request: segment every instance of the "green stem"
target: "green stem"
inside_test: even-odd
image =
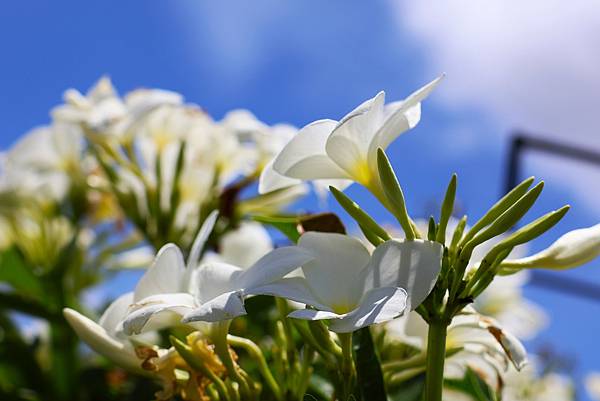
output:
[[[258,369],[277,400],[283,400],[283,395],[280,388],[270,370],[263,354],[257,344],[250,340],[245,338],[232,335],[228,335],[227,339],[230,344],[244,349],[251,357],[255,359],[258,365]]]
[[[222,321],[224,322],[214,323],[213,331],[211,337],[213,343],[215,347],[215,352],[219,357],[233,380],[239,384],[241,396],[245,399],[254,399],[254,390],[245,378],[240,374],[240,369],[231,357],[227,340],[227,334],[229,329],[230,321]]]
[[[426,401],[442,401],[442,395],[444,376],[444,368],[446,347],[447,325],[443,320],[431,320],[429,325],[426,367],[425,398]]]
[[[341,401],[348,401],[353,393],[354,382],[355,380],[353,355],[352,344],[352,333],[338,333],[338,338],[339,338],[342,351],[341,369],[340,371],[342,387]]]

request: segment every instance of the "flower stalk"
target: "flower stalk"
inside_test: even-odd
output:
[[[426,367],[425,390],[425,400],[430,401],[441,401],[443,388],[447,330],[448,325],[442,318],[430,321],[428,330],[427,351]]]

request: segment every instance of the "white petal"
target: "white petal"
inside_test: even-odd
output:
[[[267,231],[262,224],[252,221],[242,221],[237,228],[224,234],[220,239],[220,243],[219,252],[224,262],[243,268],[248,268],[273,249],[273,243]]]
[[[382,287],[368,291],[361,301],[359,307],[340,319],[332,320],[329,327],[330,330],[339,333],[352,332],[367,326],[378,323],[382,323],[391,320],[400,316],[404,313],[407,305],[407,294],[404,289],[396,287]]]
[[[304,304],[306,304],[321,310],[330,311],[330,308],[319,301],[312,292],[307,283],[305,277],[287,277],[275,282],[265,285],[248,289],[244,292],[249,295],[265,295],[276,296]]]
[[[380,92],[373,98],[365,102],[356,109],[343,118],[333,131],[327,140],[326,147],[326,151],[330,158],[334,160],[336,164],[343,168],[348,174],[355,175],[356,169],[367,161],[367,153],[374,136],[382,121],[383,115],[383,106],[385,99],[385,92]]]
[[[386,149],[398,136],[409,129],[413,128],[419,122],[420,116],[420,102],[425,99],[444,77],[440,76],[423,87],[413,93],[403,101],[389,104],[386,108],[386,113],[385,121],[374,135],[368,150],[370,164],[376,162],[376,153],[378,148]]]
[[[329,179],[350,178],[345,172],[330,159],[325,150],[325,146],[328,136],[335,127],[337,123],[332,120],[320,120],[312,123],[301,129],[298,133],[282,150],[274,160],[273,167],[275,171],[285,176],[301,179],[316,179],[325,178]]]
[[[477,327],[485,329],[493,336],[504,351],[506,355],[513,364],[517,370],[521,370],[527,363],[527,353],[525,348],[521,342],[511,333],[505,330],[495,319],[478,314],[467,313],[455,317],[452,324],[452,328],[469,327]],[[472,339],[474,335],[469,335],[468,340]]]
[[[145,331],[158,330],[168,327],[174,326],[179,324],[182,316],[197,306],[193,296],[186,293],[175,293],[171,294],[160,294],[148,297],[132,305],[131,311],[123,321],[123,330],[126,335],[138,334]]]
[[[197,266],[199,261],[200,255],[213,229],[215,224],[218,217],[218,211],[215,210],[209,214],[203,223],[193,243],[187,263],[187,269],[193,268]]]
[[[356,307],[362,295],[363,284],[361,280],[361,274],[368,265],[370,258],[369,252],[360,240],[345,235],[332,233],[308,232],[300,236],[299,246],[307,250],[314,255],[314,260],[306,264],[302,268],[305,277],[314,295],[323,303],[337,312],[342,313],[348,312]]]
[[[546,249],[534,255],[520,259],[504,261],[501,266],[508,268],[534,268],[565,269],[578,266],[588,262],[600,255],[600,224],[587,228],[570,231],[562,236]]]
[[[128,370],[140,373],[145,373],[141,368],[141,361],[138,359],[130,345],[120,341],[110,336],[103,327],[72,309],[65,308],[62,313],[69,324],[81,339],[95,351],[104,356],[116,364]]]
[[[405,288],[409,295],[409,309],[414,309],[423,302],[433,288],[440,272],[443,247],[439,243],[423,240],[405,241],[389,240],[377,247],[373,254],[366,281],[366,289],[387,286],[394,286]]]
[[[244,307],[243,294],[241,291],[233,291],[231,292],[225,293],[205,303],[186,314],[183,318],[182,322],[185,323],[201,321],[208,322],[215,322],[232,319],[239,316],[245,315],[246,311]]]
[[[121,324],[124,317],[125,317],[130,306],[133,302],[133,292],[129,292],[121,296],[111,303],[100,318],[98,324],[104,328],[110,336],[116,337],[117,333],[121,331]]]
[[[305,320],[318,320],[339,319],[343,317],[343,315],[340,315],[333,312],[323,311],[311,309],[300,309],[292,312],[287,315],[287,317]]]
[[[239,277],[239,282],[242,287],[247,289],[271,283],[282,278],[287,274],[313,260],[315,257],[312,253],[298,246],[289,246],[287,247],[281,247],[273,250],[259,260],[249,268],[241,273]]]
[[[145,298],[155,294],[176,293],[182,290],[182,285],[181,281],[185,271],[185,267],[182,254],[178,247],[173,244],[167,244],[160,249],[151,267],[147,270],[138,283],[134,292],[134,302],[137,302]]]
[[[275,190],[292,186],[296,185],[301,183],[301,180],[285,176],[279,173],[274,170],[273,165],[275,158],[266,165],[261,173],[259,180],[258,191],[261,195]]]
[[[195,294],[200,304],[208,302],[221,295],[241,288],[239,284],[239,276],[243,270],[236,266],[230,264],[217,262],[210,262],[202,265],[193,272],[191,276],[190,291]]]
[[[587,375],[585,379],[585,386],[588,393],[593,400],[600,400],[600,372],[592,372]]]

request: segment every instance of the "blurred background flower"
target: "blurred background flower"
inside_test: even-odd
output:
[[[156,3],[107,1],[90,5],[73,1],[38,3],[29,0],[5,4],[0,15],[0,47],[3,53],[0,80],[1,150],[12,146],[34,126],[49,125],[48,110],[61,103],[60,94],[70,86],[84,93],[102,74],[109,74],[121,94],[140,87],[164,88],[182,93],[189,102],[198,104],[218,122],[230,109],[247,108],[269,126],[283,122],[299,127],[320,117],[339,119],[356,105],[384,88],[390,101],[398,100],[444,71],[448,76],[423,107],[424,116],[419,126],[390,146],[388,152],[407,195],[408,208],[424,218],[436,210],[450,173],[458,172],[462,211],[478,217],[503,189],[507,165],[505,160],[511,135],[515,129],[540,137],[599,151],[595,108],[600,104],[600,5],[591,1],[534,0],[527,2],[492,0],[482,3],[467,0],[431,1],[376,1],[352,4],[338,0],[326,2],[279,2],[274,0],[203,2],[188,0]],[[600,297],[581,297],[577,290],[568,293],[546,288],[552,278],[532,275],[523,295],[545,309],[550,318],[548,328],[526,345],[532,352],[564,355],[580,384],[587,371],[600,369],[600,353],[595,333],[600,330],[600,321],[588,317],[600,315]],[[598,200],[600,168],[537,153],[523,159],[521,175],[536,175],[550,184],[531,215],[571,202],[573,209],[557,228],[534,243],[532,253],[546,247],[560,233],[598,223],[600,212]],[[41,158],[34,147],[18,161],[21,174],[42,164],[52,167],[50,179],[56,183],[47,189],[50,196],[62,197],[62,175],[85,173],[95,166],[54,165],[54,149],[48,148]],[[140,272],[126,271],[89,295],[99,304],[131,289]],[[563,277],[584,280],[589,284],[600,285],[597,261],[587,266],[563,273]],[[71,113],[71,118],[90,118],[94,123],[115,115],[121,106],[105,99],[111,95],[98,93],[94,101],[106,101],[105,117]],[[366,192],[354,187],[349,192],[367,208],[376,202]],[[66,143],[51,142],[57,154],[77,151],[77,140]],[[302,209],[314,211],[324,207],[314,195],[301,202]],[[36,148],[52,135],[52,125],[37,132]],[[66,234],[71,229],[58,220],[47,229]],[[373,216],[384,221],[392,219],[380,208],[373,208]],[[334,211],[341,211],[334,202],[329,202]],[[82,100],[71,92],[72,101]]]

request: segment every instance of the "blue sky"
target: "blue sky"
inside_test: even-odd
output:
[[[366,2],[328,1],[174,1],[168,2],[126,1],[81,2],[77,1],[45,2],[24,0],[4,4],[0,16],[0,122],[0,148],[5,148],[33,126],[48,122],[48,109],[60,102],[61,93],[70,86],[84,91],[103,74],[109,74],[121,93],[141,86],[174,89],[218,118],[231,108],[248,108],[266,123],[289,122],[299,126],[320,118],[339,118],[356,105],[384,89],[389,100],[398,100],[444,71],[448,75],[442,86],[424,105],[421,125],[392,144],[390,154],[406,193],[411,211],[417,216],[432,213],[452,172],[459,174],[459,197],[466,213],[476,219],[495,200],[502,187],[508,135],[513,128],[522,128],[555,139],[593,147],[598,141],[595,107],[600,104],[599,49],[600,8],[582,0],[570,2],[568,7],[555,0],[523,2],[491,1],[486,7],[464,0],[448,1],[443,3],[375,1]],[[594,224],[600,220],[600,205],[597,201],[599,171],[544,157],[527,157],[524,174],[537,176],[548,181],[544,195],[529,218],[569,202],[574,208],[557,229],[533,245],[538,250],[565,230]],[[579,374],[592,369],[600,370],[600,352],[595,339],[600,327],[600,305],[528,286],[527,295],[550,312],[553,324],[529,349],[551,342],[562,353],[575,355]],[[599,261],[565,274],[600,284]],[[379,219],[389,218],[365,192],[356,187],[349,191]],[[314,210],[317,206],[309,201],[301,206]]]

